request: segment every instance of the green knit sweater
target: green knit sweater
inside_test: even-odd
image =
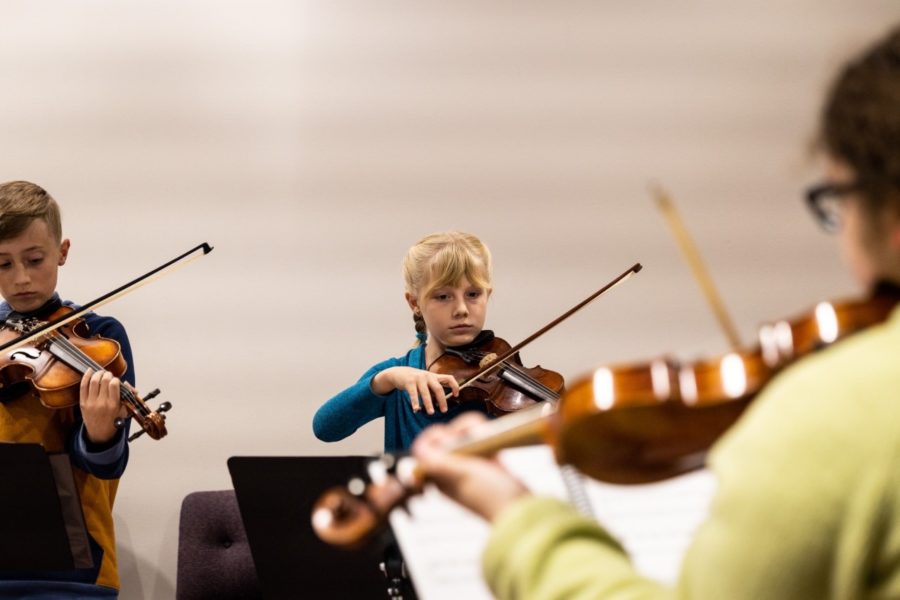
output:
[[[500,514],[482,561],[487,582],[499,599],[692,598],[736,600],[900,598],[900,331],[900,310],[896,309],[886,323],[871,328],[797,363],[774,380],[734,428],[714,447],[709,460],[718,485],[707,519],[700,527],[686,555],[677,585],[672,589],[636,574],[621,546],[608,533],[561,502],[543,498],[523,499]]]

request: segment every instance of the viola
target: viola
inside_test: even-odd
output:
[[[460,383],[471,382],[468,386],[462,387],[458,396],[448,397],[448,401],[457,403],[483,402],[489,415],[500,416],[525,408],[542,401],[553,402],[558,400],[564,387],[564,379],[559,373],[536,366],[528,368],[524,366],[518,352],[510,353],[511,345],[488,330],[483,330],[472,342],[463,346],[448,347],[443,354],[428,365],[427,370],[434,372],[453,375]],[[504,355],[508,357],[502,365],[479,376],[480,372]]]
[[[76,319],[34,340],[30,345],[20,347],[0,357],[0,397],[6,398],[17,397],[30,388],[47,408],[60,409],[77,405],[80,399],[80,386],[83,375],[89,369],[95,371],[106,370],[119,377],[128,369],[117,341],[99,336],[90,336],[84,319]],[[167,435],[164,413],[171,409],[171,404],[165,401],[155,412],[149,409],[145,401],[160,393],[155,390],[142,399],[123,384],[120,389],[120,399],[141,429],[132,439],[144,433],[157,440]],[[0,344],[14,340],[47,323],[37,319],[8,321],[0,330]],[[49,315],[49,321],[65,319],[74,309],[64,306]],[[124,427],[124,421],[117,420],[117,426]]]
[[[661,480],[703,467],[707,450],[736,420],[772,377],[796,360],[885,320],[900,299],[900,287],[880,284],[868,299],[843,302],[824,302],[796,318],[774,322],[760,327],[758,344],[745,350],[740,349],[709,360],[682,363],[666,357],[643,363],[602,366],[572,383],[555,406],[544,403],[486,423],[449,450],[459,454],[489,456],[506,447],[544,442],[552,447],[559,464],[571,464],[593,479],[620,484],[644,483]],[[334,488],[325,492],[313,507],[312,525],[318,536],[330,544],[351,547],[362,542],[383,523],[390,511],[424,488],[425,481],[412,458],[385,457],[369,466],[369,483],[354,479],[347,488]]]

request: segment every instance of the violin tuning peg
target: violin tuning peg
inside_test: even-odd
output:
[[[172,408],[172,404],[171,403],[167,401],[160,404],[156,412],[161,413],[167,412],[168,411]]]
[[[160,394],[160,389],[156,388],[148,393],[143,399],[145,401],[149,400],[155,397]]]
[[[123,418],[119,417],[114,420],[114,426],[118,429],[122,429],[120,428],[124,427],[125,421]]]

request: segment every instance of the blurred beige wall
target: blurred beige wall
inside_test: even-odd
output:
[[[666,352],[687,359],[722,353],[727,347],[647,190],[655,181],[672,192],[746,341],[760,322],[799,313],[819,299],[855,293],[831,241],[817,230],[802,206],[800,190],[818,174],[806,153],[823,87],[843,58],[900,19],[900,5],[888,0],[717,2],[410,2],[257,0],[253,2],[38,2],[17,0],[0,6],[2,180],[29,179],[44,185],[61,202],[72,251],[59,283],[64,296],[84,302],[204,240],[217,247],[209,257],[104,309],[124,321],[133,340],[140,389],[160,388],[173,406],[166,440],[135,442],[116,506],[124,599],[174,596],[179,505],[187,492],[231,487],[225,463],[230,455],[367,453],[381,449],[382,425],[375,422],[342,443],[327,445],[313,438],[309,422],[316,407],[380,359],[404,353],[414,338],[398,265],[408,245],[427,232],[454,228],[476,232],[493,248],[497,272],[487,325],[512,342],[520,339],[638,260],[646,270],[528,348],[523,358],[573,377],[600,362],[645,360]]]

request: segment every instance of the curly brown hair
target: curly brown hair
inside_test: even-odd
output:
[[[887,206],[894,210],[900,210],[900,26],[894,26],[887,34],[858,56],[847,63],[833,82],[822,109],[818,137],[820,146],[831,156],[846,163],[855,170],[870,214],[874,214]]]

